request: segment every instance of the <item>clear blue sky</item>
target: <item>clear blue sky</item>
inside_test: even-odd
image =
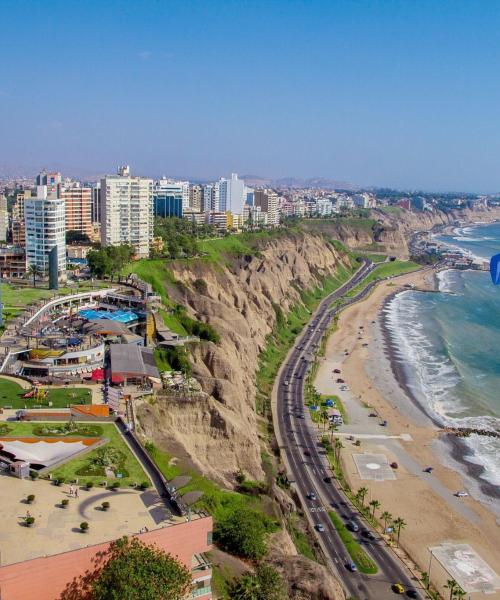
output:
[[[0,7],[0,165],[60,167],[94,173],[113,171],[118,163],[130,163],[136,173],[208,178],[235,172],[267,176],[323,176],[360,184],[438,190],[500,191],[500,3],[496,0],[305,1],[127,0],[78,1],[1,0]]]

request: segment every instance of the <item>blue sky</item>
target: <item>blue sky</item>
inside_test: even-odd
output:
[[[360,184],[434,190],[500,191],[500,2],[486,0],[310,1],[152,1],[1,1],[0,6],[0,165],[58,168],[94,174],[114,170],[117,164],[130,163],[135,173],[208,178],[235,172],[273,177],[292,176],[322,176]]]

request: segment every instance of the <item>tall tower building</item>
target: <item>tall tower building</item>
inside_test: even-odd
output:
[[[191,185],[189,192],[189,207],[194,211],[201,211],[203,203],[203,187],[200,185]]]
[[[4,194],[0,194],[0,242],[6,242],[7,238],[9,222],[7,206],[7,199]]]
[[[203,200],[202,211],[204,212],[213,211],[220,212],[220,181],[215,183],[207,184],[203,187]]]
[[[133,247],[138,257],[149,257],[150,244],[153,237],[153,180],[130,175],[128,167],[120,167],[118,175],[107,176],[101,180],[101,242],[103,246],[128,244]]]
[[[12,207],[12,240],[14,245],[24,247],[26,242],[25,230],[24,207],[26,199],[31,198],[31,190],[24,190],[17,193],[15,201]]]
[[[92,188],[92,204],[91,217],[92,223],[99,223],[100,225],[101,219],[101,183],[99,180]]]
[[[43,275],[47,275],[49,271],[49,257],[54,248],[57,256],[57,261],[58,278],[64,279],[66,272],[66,248],[65,237],[66,233],[65,200],[60,198],[48,198],[47,186],[37,186],[37,196],[33,198],[25,198],[24,205],[24,211],[26,238],[26,259],[28,268],[32,265],[36,265]]]
[[[220,195],[219,210],[222,212],[231,212],[234,214],[243,215],[244,209],[246,202],[246,187],[244,181],[238,178],[237,174],[233,173],[230,179],[221,179],[219,183],[220,189]]]
[[[66,231],[77,231],[90,237],[92,236],[93,230],[91,216],[92,218],[92,189],[89,187],[80,187],[79,183],[74,182],[69,187],[62,189],[60,196],[65,200],[66,218]]]

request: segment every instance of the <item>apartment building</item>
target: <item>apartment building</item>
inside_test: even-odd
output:
[[[103,246],[128,244],[134,247],[137,257],[145,257],[149,256],[150,245],[153,238],[153,179],[146,178],[130,175],[128,167],[120,167],[117,175],[110,175],[101,179],[101,242]]]
[[[9,225],[9,219],[7,207],[7,199],[4,194],[0,194],[0,242],[6,242],[8,233]]]
[[[25,199],[30,198],[32,195],[30,190],[24,190],[17,193],[15,201],[12,207],[12,240],[14,245],[24,247],[26,242],[25,233],[24,208]]]
[[[37,186],[37,197],[24,199],[24,212],[26,239],[26,259],[27,267],[34,265],[38,268],[43,276],[49,273],[50,256],[54,248],[57,259],[57,269],[58,279],[64,278],[66,270],[66,244],[65,240],[66,230],[65,201],[61,198],[48,198],[47,186]]]
[[[267,214],[267,224],[273,226],[279,225],[279,199],[277,193],[269,189],[255,189],[253,196],[253,205],[260,208],[262,212]]]
[[[61,190],[61,198],[65,200],[66,220],[66,231],[77,231],[92,238],[93,231],[92,220],[92,189],[89,187],[83,187],[77,182],[73,182],[70,186]]]
[[[203,187],[200,185],[192,185],[189,190],[189,207],[194,211],[201,211],[203,202]]]

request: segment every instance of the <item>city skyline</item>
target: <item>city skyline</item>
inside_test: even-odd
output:
[[[496,33],[500,20],[500,7],[494,3],[439,2],[333,2],[198,2],[84,3],[54,1],[44,5],[6,1],[0,9],[3,21],[10,23],[0,42],[3,58],[0,70],[0,128],[6,141],[0,153],[0,170],[25,169],[34,172],[45,166],[78,176],[113,173],[117,164],[132,164],[135,172],[145,176],[169,175],[192,180],[212,180],[235,171],[272,179],[322,177],[366,187],[490,193],[499,191],[500,122],[496,109],[500,87],[494,75],[500,56]]]

